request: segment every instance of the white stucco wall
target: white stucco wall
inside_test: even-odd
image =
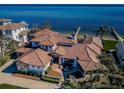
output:
[[[24,42],[27,42],[28,40],[28,39],[27,35],[24,35],[23,38]]]
[[[28,65],[21,62],[16,62],[17,69],[21,71],[28,71]]]
[[[25,27],[21,27],[23,28],[17,28],[19,29],[12,30],[13,39],[17,41],[20,41],[19,37],[19,33],[24,30],[26,30]]]
[[[35,66],[31,65],[28,65],[29,69],[29,71],[36,73],[42,73],[44,68],[42,67]]]

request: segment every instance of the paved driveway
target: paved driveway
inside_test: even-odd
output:
[[[7,62],[4,66],[0,68],[0,84],[5,83],[14,85],[27,88],[36,89],[51,89],[58,88],[57,85],[57,84],[50,83],[42,81],[33,80],[19,77],[14,76],[10,75],[12,74],[1,72],[3,70],[7,68],[5,67],[7,67],[12,64],[13,64],[13,61],[8,61],[10,62]]]

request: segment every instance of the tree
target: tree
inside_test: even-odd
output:
[[[65,81],[64,84],[65,89],[66,88],[77,89],[81,89],[82,88],[80,84],[76,81],[75,77],[74,77],[70,75],[69,79],[71,79],[69,81]]]
[[[3,36],[1,32],[0,33],[0,51],[2,56],[4,56],[5,52],[5,48],[7,43],[4,36]]]
[[[103,37],[104,33],[108,33],[108,27],[105,25],[101,25],[96,32],[97,37],[99,34],[101,38]]]
[[[10,55],[16,48],[17,50],[17,48],[19,44],[18,42],[12,39],[8,38],[7,50],[9,50],[6,52],[9,52]]]
[[[44,22],[43,26],[41,26],[41,29],[51,29],[52,27],[48,21]]]

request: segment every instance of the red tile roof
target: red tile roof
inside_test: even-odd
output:
[[[16,49],[15,52],[19,53],[23,53],[23,54],[33,49],[31,48],[19,47],[21,48]]]
[[[13,30],[26,26],[28,24],[22,23],[11,23],[4,25],[0,25],[0,30]]]
[[[50,62],[51,58],[48,54],[46,54],[48,53],[43,50],[38,48],[39,49],[34,49],[27,53],[26,53],[19,58],[18,57],[17,61],[22,62],[26,64],[28,64],[31,65],[29,64],[36,66],[43,67],[48,66],[46,65]]]
[[[85,41],[86,44],[91,44],[91,43],[100,48],[103,49],[102,41],[101,38],[92,36],[86,36]]]
[[[32,39],[31,41],[36,42],[38,42],[42,45],[53,45],[62,43],[63,44],[74,44],[74,41],[71,40],[64,36],[57,34],[59,35],[53,35],[45,34],[45,33],[44,31],[44,35],[42,35],[38,37]]]
[[[51,66],[52,70],[50,72],[49,71],[47,75],[55,77],[60,77],[58,78],[62,77],[62,71],[59,66],[59,64],[52,64]]]
[[[50,76],[57,78],[61,78],[62,76],[62,74],[56,71],[52,70],[50,70],[47,75]]]
[[[46,34],[51,36],[52,35],[56,35],[60,33],[56,32],[55,32],[51,30],[47,29],[43,29],[43,30],[37,32],[33,34],[34,37],[38,37]]]
[[[100,67],[101,65],[99,62],[98,57],[97,59],[97,54],[84,44],[79,44],[75,45],[71,47],[66,47],[60,46],[56,47],[54,51],[53,50],[54,53],[61,54],[62,57],[72,59],[77,58],[78,61],[81,66],[84,70],[91,70],[92,69],[93,70]]]

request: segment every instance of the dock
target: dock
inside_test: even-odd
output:
[[[124,41],[122,37],[117,33],[114,27],[113,28],[113,32],[112,32],[114,36],[116,39],[117,40],[123,42]]]

